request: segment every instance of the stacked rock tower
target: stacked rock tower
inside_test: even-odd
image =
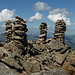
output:
[[[21,18],[17,16],[16,16],[14,20],[13,19],[12,32],[12,40],[19,44],[19,43],[23,45],[25,47],[27,44],[27,38],[26,33],[28,30],[26,25],[26,21],[25,21]]]
[[[18,44],[20,44],[24,46],[24,48],[27,44],[27,38],[26,33],[28,30],[26,25],[26,21],[21,18],[17,16],[16,16],[14,20],[12,21],[6,21],[6,25],[5,23],[6,28],[5,31],[6,31],[5,35],[6,39],[6,43],[8,43],[12,41]]]
[[[57,22],[55,24],[55,28],[54,39],[58,40],[56,41],[62,41],[60,42],[64,43],[64,40],[66,28],[66,23],[62,20],[57,20]]]
[[[45,43],[47,38],[47,24],[44,22],[43,21],[40,25],[39,30],[40,28],[40,32],[39,39],[38,40],[43,43]]]
[[[6,41],[7,43],[11,41],[12,33],[12,24],[11,23],[13,22],[9,21],[6,21],[5,28],[6,26],[5,33],[6,31],[5,35]]]

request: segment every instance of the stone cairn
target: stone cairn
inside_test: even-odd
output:
[[[40,28],[40,32],[39,39],[38,40],[43,43],[45,43],[47,38],[47,24],[44,22],[43,21],[40,25],[39,30]]]
[[[62,20],[57,20],[57,22],[55,24],[55,28],[54,39],[56,39],[56,41],[62,41],[60,42],[64,43],[65,32],[66,30],[66,25],[65,27],[66,23]]]
[[[6,39],[6,44],[4,46],[5,48],[9,47],[7,48],[11,50],[12,48],[12,53],[16,48],[16,47],[22,50],[24,50],[27,46],[27,38],[26,33],[28,30],[26,25],[26,21],[21,18],[17,16],[16,16],[14,20],[12,21],[6,21],[5,27],[6,25],[6,31],[5,35]],[[19,50],[19,52],[20,52],[20,51]]]
[[[12,24],[10,23],[13,23],[9,20],[10,21],[6,21],[5,27],[6,27],[5,31],[6,33],[5,32],[6,43],[9,43],[11,41],[12,33]]]
[[[25,21],[21,18],[17,16],[16,16],[14,20],[13,19],[12,32],[12,40],[19,44],[19,43],[23,45],[25,47],[27,44],[27,38],[26,33],[28,30],[26,25],[26,21]]]

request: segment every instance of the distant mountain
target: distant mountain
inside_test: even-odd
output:
[[[28,36],[27,34],[27,39],[30,40],[34,41],[38,39],[39,36],[34,35],[30,34]]]
[[[73,36],[66,36],[65,39],[65,44],[68,45],[68,46],[73,48],[74,50],[75,48],[75,35],[71,35]],[[27,36],[27,40],[32,40],[33,41],[37,40],[39,36],[38,35],[28,34]],[[5,42],[5,35],[4,34],[0,34],[0,42]],[[48,34],[48,37],[46,38],[52,38],[53,37],[52,34]]]
[[[72,41],[71,42],[75,44],[75,35],[71,35],[73,36],[67,36],[68,40]]]
[[[74,50],[75,48],[75,35],[71,35],[73,36],[66,36],[65,39],[65,44],[68,45],[68,46],[73,48]]]
[[[73,48],[74,50],[75,48],[75,44],[69,40],[65,40],[65,44],[68,45],[68,46]]]
[[[30,34],[27,35],[27,40],[32,40],[33,41],[37,40],[39,36],[34,35]],[[0,34],[0,42],[5,42],[5,34]]]

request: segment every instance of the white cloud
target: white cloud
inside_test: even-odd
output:
[[[57,9],[55,9],[49,12],[51,14],[56,14],[61,13],[66,15],[67,16],[73,14],[69,12],[68,13],[67,9],[63,8],[59,9],[58,7]]]
[[[52,25],[47,25],[48,28],[52,27],[50,26]]]
[[[30,17],[28,21],[31,22],[34,20],[42,20],[43,19],[43,15],[37,12],[36,13],[34,16]]]
[[[5,28],[5,25],[2,25],[0,26]]]
[[[36,2],[34,5],[34,10],[37,11],[48,10],[52,8],[51,6],[47,6],[49,5],[43,2]]]
[[[1,11],[0,14],[0,22],[4,22],[8,20],[12,20],[13,19],[15,14],[15,10],[11,10],[5,9]]]
[[[71,25],[71,23],[70,18],[68,18],[66,17],[70,15],[73,14],[69,12],[64,8],[60,9],[55,9],[49,12],[49,13],[48,17],[47,17],[50,21],[55,22],[59,19],[63,19],[67,25]]]

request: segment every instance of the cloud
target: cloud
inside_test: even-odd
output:
[[[0,22],[4,22],[8,20],[12,20],[13,19],[15,14],[15,10],[11,10],[5,9],[1,11],[0,14]]]
[[[0,26],[5,28],[5,25],[2,25]]]
[[[59,19],[63,19],[67,25],[71,25],[72,24],[70,20],[71,19],[66,17],[70,15],[73,14],[69,12],[64,8],[60,9],[55,9],[49,12],[49,15],[47,17],[50,21],[55,22]]]
[[[47,25],[48,28],[52,27],[50,26],[52,25]]]
[[[57,9],[55,9],[49,12],[51,14],[56,14],[61,13],[67,15],[65,16],[70,15],[73,13],[68,12],[67,9],[63,8],[59,9],[58,7]]]
[[[42,20],[43,19],[43,15],[37,12],[36,13],[34,16],[30,17],[28,21],[31,22],[34,20]]]
[[[47,6],[49,5],[43,2],[36,2],[34,5],[34,10],[37,11],[48,10],[52,8],[51,6]]]

